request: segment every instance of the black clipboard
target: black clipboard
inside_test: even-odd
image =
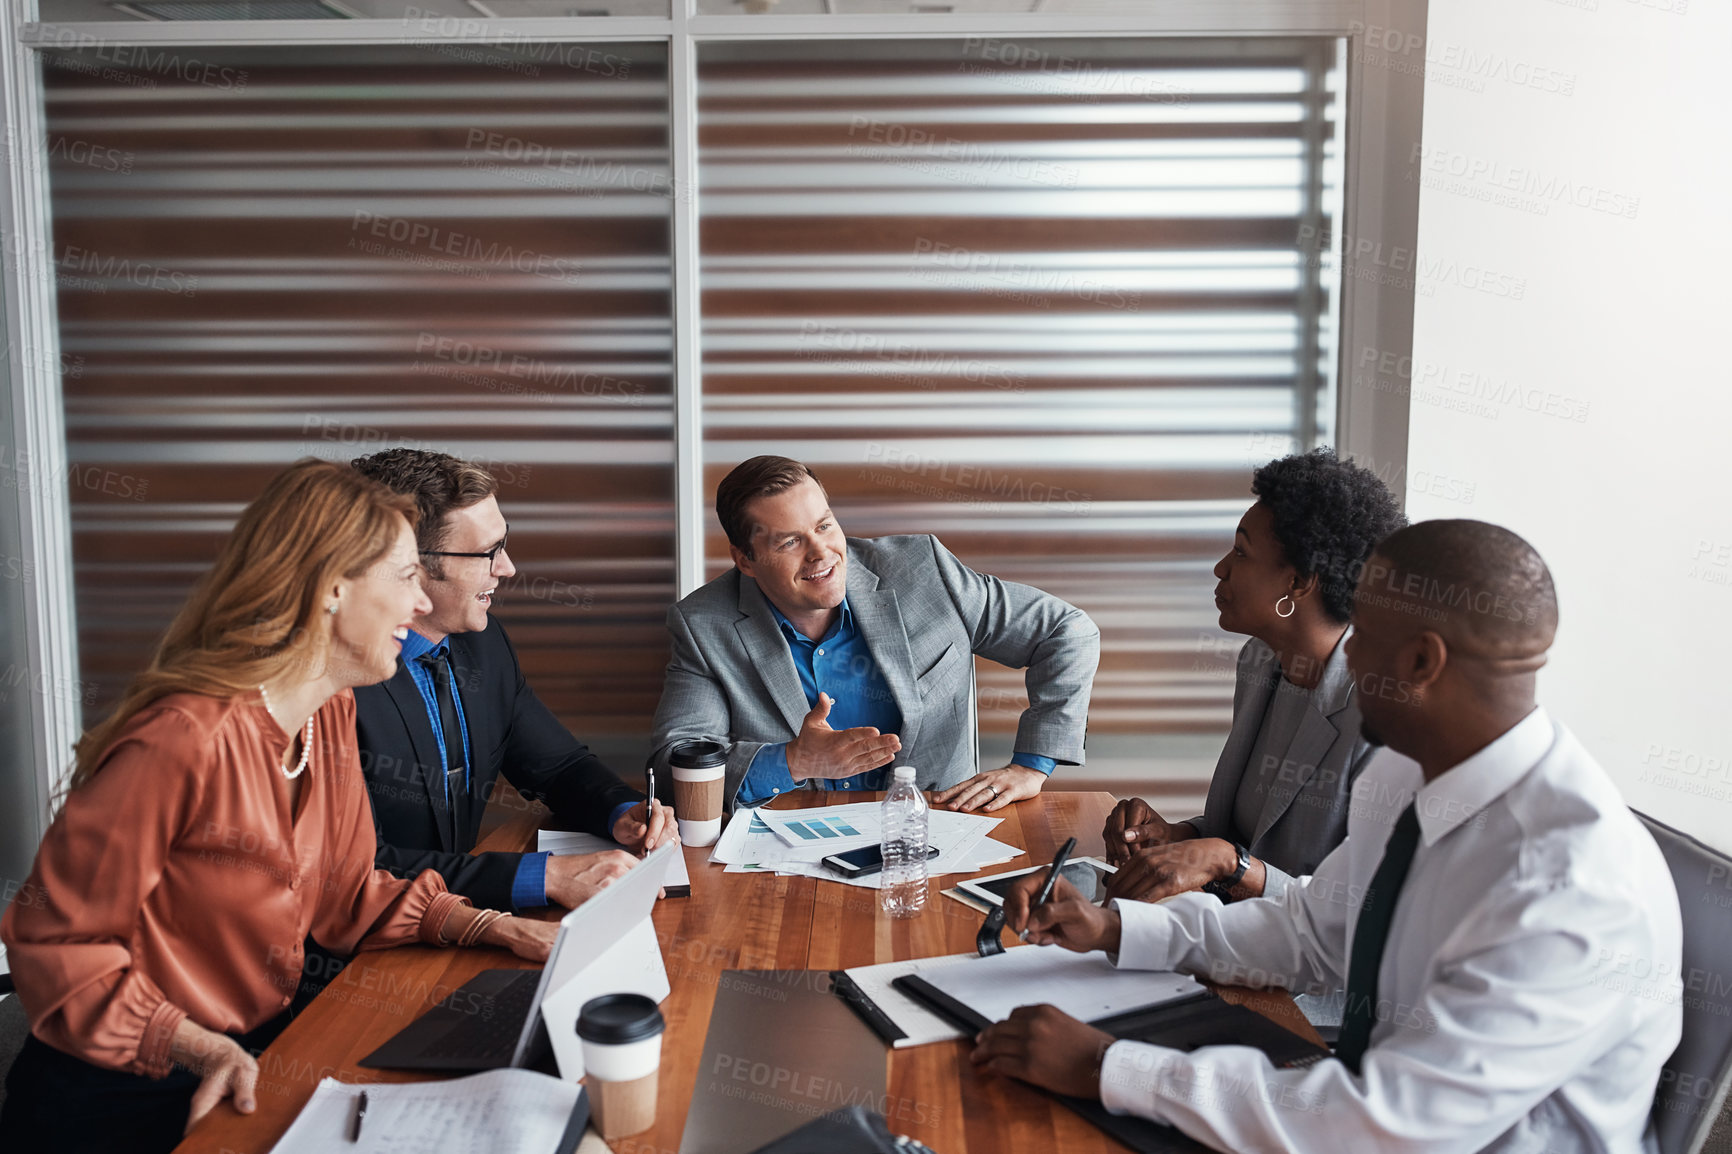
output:
[[[1299,1068],[1329,1056],[1330,1052],[1247,1007],[1226,1001],[1213,991],[1204,990],[1190,996],[1120,1013],[1087,1023],[1120,1039],[1148,1042],[1187,1052],[1209,1045],[1248,1045],[1263,1051],[1277,1068]],[[982,1015],[914,973],[894,978],[892,985],[963,1030],[975,1034],[992,1024]]]
[[[831,971],[832,991],[844,1000],[886,1045],[893,1046],[895,1042],[907,1037],[906,1033],[864,992],[844,970]]]
[[[1328,1052],[1257,1012],[1225,1000],[1212,991],[1205,990],[1191,996],[1107,1017],[1089,1024],[1120,1039],[1154,1043],[1187,1052],[1212,1044],[1250,1045],[1263,1051],[1278,1068],[1304,1067],[1329,1056]],[[1190,1154],[1211,1149],[1170,1126],[1129,1115],[1113,1115],[1097,1100],[1075,1098],[1042,1090],[1088,1121],[1142,1154]],[[915,974],[895,978],[891,985],[972,1035],[992,1024],[980,1014]]]

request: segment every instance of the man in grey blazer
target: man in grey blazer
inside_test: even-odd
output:
[[[717,510],[736,567],[670,607],[667,619],[673,650],[653,727],[653,763],[665,771],[673,745],[692,738],[727,742],[726,795],[733,805],[758,805],[792,789],[880,789],[892,763],[915,766],[922,789],[940,789],[936,801],[959,810],[992,810],[1037,794],[1056,764],[1082,764],[1088,700],[1099,651],[1099,630],[1082,611],[1041,591],[969,570],[930,535],[845,539],[817,477],[800,462],[766,455],[740,464],[717,488]],[[1020,719],[1012,765],[977,773],[971,660],[975,653],[1026,672],[1029,707]]]

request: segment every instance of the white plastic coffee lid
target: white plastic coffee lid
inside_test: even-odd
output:
[[[895,781],[902,782],[902,781],[913,782],[916,776],[916,768],[911,766],[903,765],[893,767],[893,777]]]

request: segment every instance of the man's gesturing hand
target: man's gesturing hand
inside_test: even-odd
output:
[[[838,731],[831,728],[826,721],[834,701],[821,692],[818,702],[804,718],[799,735],[786,745],[786,753],[790,775],[796,780],[815,778],[840,779],[880,768],[889,762],[901,748],[899,738],[893,734],[882,734],[874,727],[859,727]]]

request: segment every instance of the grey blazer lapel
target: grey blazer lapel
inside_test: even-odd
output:
[[[450,807],[444,795],[444,768],[440,761],[438,745],[425,701],[406,666],[406,662],[400,656],[398,673],[386,682],[386,692],[398,709],[407,730],[429,806],[434,816],[434,826],[438,833],[442,850],[455,853],[451,835]]]
[[[879,577],[859,561],[850,546],[848,578],[849,606],[855,622],[881,672],[902,717],[901,730],[898,734],[904,754],[896,760],[901,763],[915,746],[923,712],[916,684],[911,648],[895,590],[880,587]]]
[[[1198,831],[1205,836],[1223,836],[1232,823],[1233,805],[1279,674],[1279,668],[1271,650],[1261,642],[1252,640],[1242,652],[1237,669],[1232,727],[1211,780],[1205,806],[1204,823],[1209,829]]]
[[[810,709],[786,638],[782,635],[773,610],[755,580],[741,574],[738,607],[742,616],[736,623],[736,630],[754,670],[777,708],[793,732],[798,734],[806,714]]]
[[[1294,777],[1291,783],[1278,781],[1265,798],[1254,840],[1260,840],[1284,814],[1314,775],[1320,762],[1340,736],[1340,729],[1333,719],[1350,702],[1353,680],[1346,663],[1344,647],[1350,629],[1338,642],[1326,663],[1323,675],[1312,695],[1311,705],[1305,714],[1285,756],[1287,763],[1293,767]]]

